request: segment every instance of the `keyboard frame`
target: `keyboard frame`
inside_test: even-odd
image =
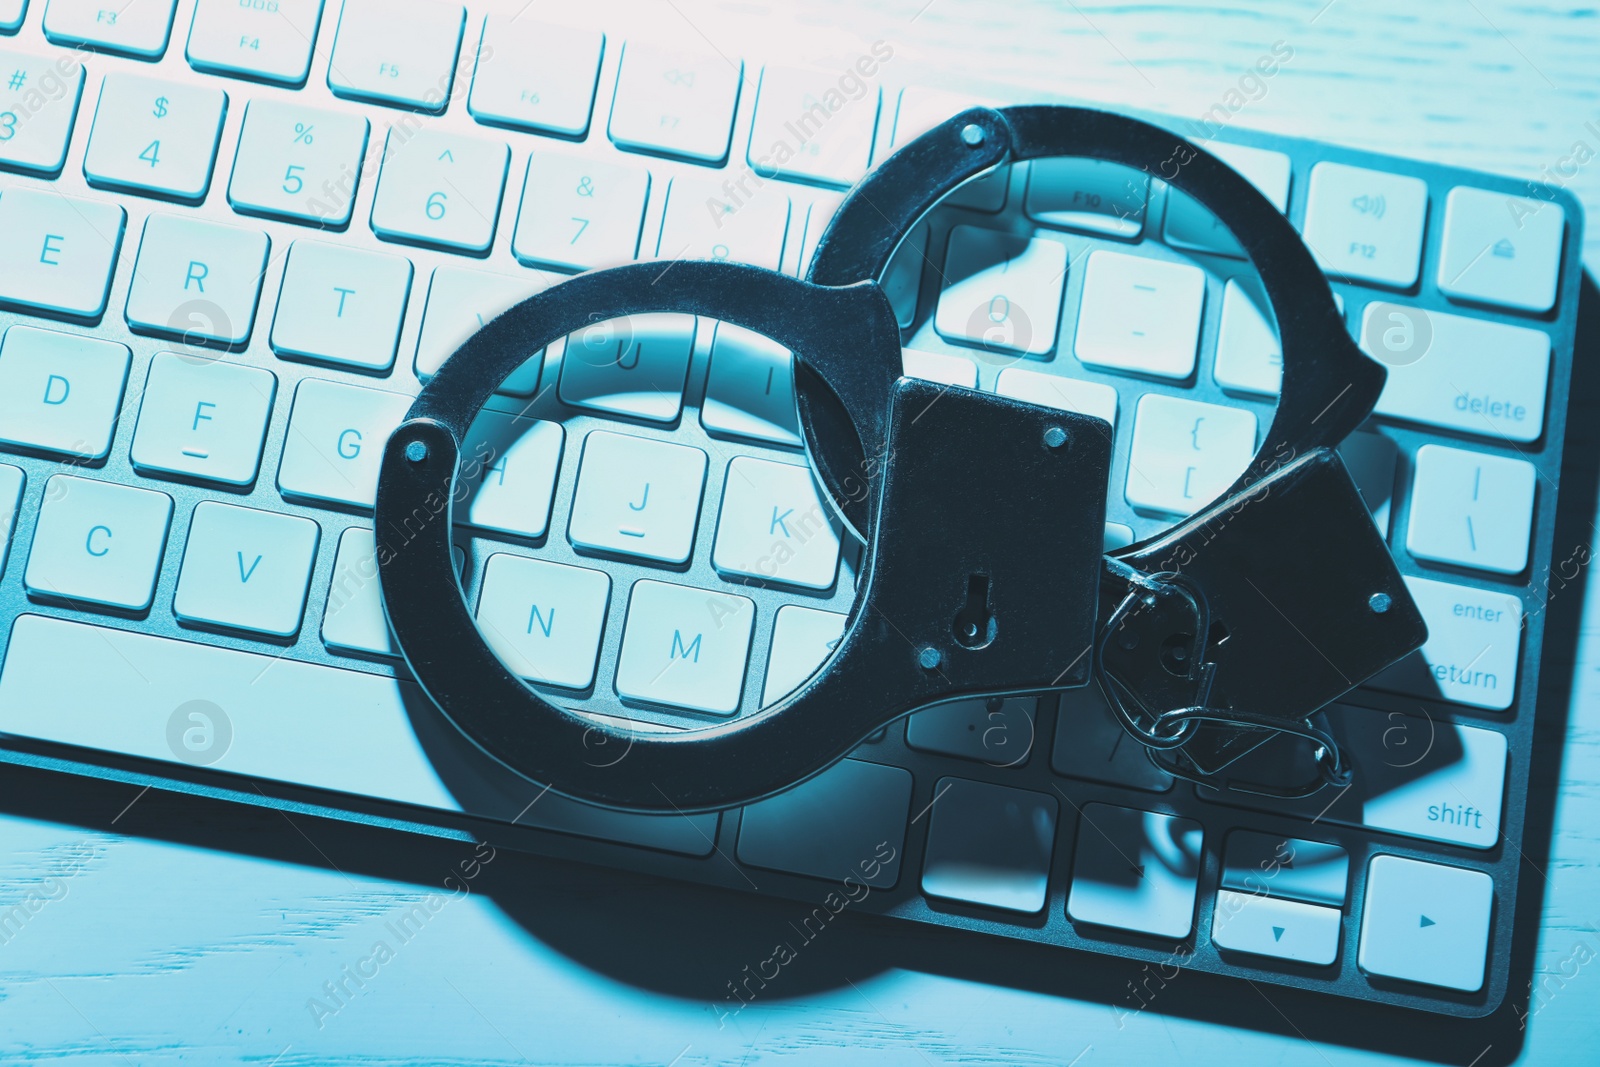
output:
[[[235,214],[225,192],[246,98],[292,100],[369,117],[368,166],[383,138],[377,122],[410,112],[332,96],[315,61],[308,86],[297,90],[191,71],[183,57],[192,5],[180,2],[165,57],[155,63],[92,53],[65,166],[56,180],[6,173],[7,187],[45,187],[117,201],[129,212],[104,319],[97,326],[0,311],[0,329],[21,322],[121,341],[134,351],[120,421],[108,460],[85,465],[9,450],[0,460],[21,467],[29,478],[0,583],[0,628],[7,632],[17,614],[41,614],[387,675],[394,665],[329,654],[318,637],[337,543],[346,526],[370,524],[369,515],[284,501],[274,483],[295,385],[306,376],[376,388],[394,388],[389,377],[278,359],[266,343],[283,268],[277,258],[294,239],[330,239],[315,228]],[[1527,580],[1507,579],[1415,561],[1404,551],[1405,506],[1393,509],[1390,542],[1403,572],[1522,595],[1528,613],[1513,710],[1492,712],[1363,689],[1349,701],[1379,712],[1424,710],[1436,720],[1492,727],[1507,735],[1510,751],[1499,845],[1479,850],[1208,803],[1181,782],[1162,794],[1056,776],[1051,769],[1057,698],[1041,701],[1034,753],[1021,768],[1001,769],[909,749],[900,722],[858,755],[908,768],[914,776],[911,814],[926,810],[943,775],[1037,790],[1061,801],[1047,904],[1038,916],[1016,916],[925,898],[918,889],[925,825],[909,826],[895,889],[874,891],[850,910],[1438,1013],[1469,1018],[1493,1013],[1506,998],[1519,892],[1519,862],[1530,775],[1544,628],[1539,586],[1561,556],[1553,541],[1582,264],[1582,208],[1566,190],[1539,186],[1568,213],[1555,310],[1541,316],[1473,307],[1467,313],[1542,328],[1551,334],[1553,355],[1545,430],[1538,442],[1519,448],[1467,438],[1471,448],[1529,459],[1540,473]],[[138,475],[127,457],[150,356],[172,343],[130,331],[122,317],[142,218],[149,212],[174,212],[263,230],[273,242],[250,343],[221,357],[270,369],[279,378],[258,479],[244,492]],[[419,833],[490,841],[530,852],[817,904],[836,884],[739,865],[735,858],[740,814],[722,814],[712,855],[696,858],[459,815],[104,753],[6,738],[0,760]],[[44,482],[60,472],[159,489],[174,497],[174,516],[153,609],[145,620],[30,601],[20,584]],[[323,534],[300,635],[287,645],[181,628],[170,612],[190,511],[205,498],[313,518]],[[1081,934],[1064,915],[1077,821],[1072,807],[1096,801],[1196,817],[1208,828],[1194,923],[1184,954],[1146,938]],[[1339,843],[1351,854],[1351,876],[1338,960],[1331,969],[1225,960],[1208,939],[1226,829],[1236,826]],[[1378,852],[1472,867],[1494,875],[1497,891],[1485,985],[1476,995],[1369,979],[1355,965],[1367,861]],[[101,74],[127,70],[221,86],[230,95],[210,188],[200,207],[89,188],[81,170]],[[479,10],[470,9],[449,110],[422,122],[514,145],[493,247],[484,260],[381,241],[367,227],[377,172],[364,168],[348,229],[332,238],[340,244],[406,255],[416,268],[392,378],[414,388],[411,366],[431,267],[445,265],[518,273],[509,248],[528,145],[625,160],[652,172],[640,252],[648,252],[660,227],[666,177],[717,173],[704,166],[618,151],[606,141],[605,127],[622,39],[607,37],[592,120],[583,146],[473,122],[465,107]],[[843,611],[853,597],[848,569],[826,598],[727,586],[711,572],[703,522],[715,516],[724,464],[703,440],[733,455],[773,456],[775,451],[707,437],[695,414],[704,385],[709,345],[697,338],[682,417],[675,429],[581,414],[564,418],[569,449],[584,429],[604,426],[706,447],[711,458],[695,560],[673,580],[730,589],[756,599],[759,611],[745,696],[759,694],[773,605],[786,602]],[[1310,165],[1326,159],[1423,177],[1431,187],[1420,282],[1404,299],[1427,310],[1462,310],[1433,283],[1446,192],[1456,183],[1527,196],[1525,181],[1231,127],[1219,139],[1287,152],[1293,162],[1288,218],[1301,226]],[[1154,391],[1270,412],[1270,402],[1225,393],[1209,375],[1223,278],[1209,277],[1199,367],[1190,386],[1074,367],[1074,376],[1116,384],[1121,395]],[[547,542],[471,541],[468,554],[469,598],[488,552],[558,549],[557,561],[579,560],[562,537],[575,467],[564,462]],[[1120,494],[1133,419],[1120,416],[1108,517],[1146,533],[1163,523],[1133,514]],[[778,182],[794,198],[783,268],[793,272],[816,236],[804,186]],[[733,166],[750,132],[759,63],[747,57],[733,133]],[[1461,435],[1383,422],[1405,457],[1425,442],[1461,439]],[[46,55],[60,50],[43,38],[39,3],[20,32],[0,44]],[[1358,323],[1365,300],[1393,295],[1390,290],[1335,282],[1347,299],[1346,320]],[[664,577],[659,567],[607,562],[616,598],[637,577]],[[897,97],[885,82],[874,159],[882,159]],[[1141,247],[1163,231],[1164,191],[1152,193]],[[621,627],[608,627],[597,677],[612,673]],[[340,4],[327,0],[318,48],[331,49]],[[1064,233],[1071,245],[1129,249],[1128,242]],[[1064,309],[1075,309],[1083,272],[1068,270]],[[1245,269],[1243,262],[1206,256],[1207,267]],[[970,353],[930,337],[912,346]],[[1178,119],[1140,114],[1191,136]],[[1021,175],[1012,175],[1008,206],[1021,197]],[[1064,310],[1060,336],[1069,338],[1074,319]],[[924,273],[921,302],[926,307],[933,281]]]

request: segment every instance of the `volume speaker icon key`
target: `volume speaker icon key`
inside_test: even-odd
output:
[[[1386,198],[1382,195],[1360,195],[1353,198],[1351,202],[1352,207],[1360,214],[1370,215],[1376,219],[1383,219],[1386,209]]]

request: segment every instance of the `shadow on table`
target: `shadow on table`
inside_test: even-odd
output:
[[[802,905],[501,850],[472,885],[543,943],[593,970],[630,985],[703,1006],[710,1016],[738,1008],[732,985],[745,982],[781,941],[791,940]],[[1515,917],[1516,947],[1506,1004],[1481,1021],[1436,1017],[1276,986],[1267,997],[1251,983],[1185,971],[1143,996],[1151,1012],[1434,1061],[1483,1067],[1515,1061],[1523,1046],[1522,1018],[1535,957],[1545,879],[1584,589],[1582,576],[1551,595],[1523,855],[1526,869]],[[277,811],[152,790],[122,816],[133,786],[15,766],[0,776],[0,812],[325,868],[335,856],[343,872],[431,886],[473,852],[470,844],[303,816],[289,818]],[[900,968],[1099,1003],[1123,1017],[1139,1006],[1129,988],[1152,989],[1150,967],[1140,963],[994,939],[978,940],[958,931],[864,919],[845,910],[831,926],[839,931],[806,944],[757,997],[760,1006],[843,989],[891,968]],[[1600,472],[1600,317],[1600,290],[1585,276],[1571,402],[1570,418],[1556,545],[1588,544]]]

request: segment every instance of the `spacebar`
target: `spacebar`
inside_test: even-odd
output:
[[[454,731],[414,684],[371,674],[33,615],[16,619],[0,676],[0,733],[48,741],[421,806],[695,855],[711,853],[717,816],[634,815],[601,809],[542,790],[490,760]]]

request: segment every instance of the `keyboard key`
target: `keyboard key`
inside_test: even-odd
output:
[[[24,308],[97,320],[105,309],[112,272],[120,246],[126,212],[114,204],[60,195],[53,190],[10,188],[0,193],[0,300]]]
[[[119,413],[131,355],[126,345],[17,324],[7,329],[0,351],[0,443],[56,453],[84,460],[99,460],[108,456]]]
[[[1213,375],[1218,385],[1226,389],[1252,394],[1277,396],[1281,385],[1282,363],[1281,345],[1275,325],[1268,317],[1266,302],[1258,284],[1246,285],[1236,278],[1230,278],[1225,285],[1216,346]]]
[[[158,59],[166,49],[177,0],[141,0],[118,7],[106,4],[103,0],[48,0],[43,23],[44,32],[52,43],[68,46],[81,46],[113,53],[147,59]]]
[[[1494,895],[1493,879],[1484,872],[1387,855],[1373,856],[1368,869],[1366,901],[1361,923],[1358,962],[1364,972],[1471,993],[1483,986]]]
[[[1371,686],[1498,711],[1509,709],[1515,696],[1522,623],[1522,603],[1516,596],[1409,576],[1405,581],[1427,624],[1428,639],[1422,648],[1372,680]]]
[[[1106,421],[1114,432],[1118,402],[1118,392],[1111,386],[1016,367],[1007,367],[1000,372],[995,391],[1002,395],[1040,405],[1092,416]]]
[[[580,139],[588,131],[605,39],[600,32],[491,14],[484,21],[468,106],[477,121]]]
[[[942,778],[935,787],[921,885],[930,896],[1025,913],[1037,913],[1045,906],[1058,809],[1053,796],[955,778]]]
[[[382,238],[477,253],[487,252],[493,240],[510,152],[505,144],[423,129],[398,138],[392,130],[388,138],[371,216],[372,230]]]
[[[0,4],[0,32],[13,33],[20,28],[27,9],[28,0],[3,0]]]
[[[1150,177],[1147,173],[1107,161],[1083,158],[1059,158],[1033,161],[1029,168],[1023,209],[1029,217],[1042,225],[1133,240],[1143,231],[1150,188]]]
[[[1175,189],[1169,189],[1164,226],[1164,241],[1171,246],[1242,259],[1246,255],[1238,242],[1213,214],[1188,195]],[[1289,157],[1280,152],[1211,140],[1203,146],[1248,180],[1281,212],[1287,211],[1292,169]]]
[[[131,74],[113,73],[105,75],[84,160],[84,175],[92,185],[143,192],[189,201],[201,201],[208,190],[227,101],[226,95],[218,89],[172,82]]]
[[[742,65],[719,55],[675,52],[630,41],[622,55],[608,129],[611,142],[626,150],[656,153],[707,163],[719,163],[728,156],[734,115],[742,77]]]
[[[46,484],[24,579],[28,594],[38,598],[59,599],[132,612],[143,612],[151,606],[173,506],[171,498],[163,493],[64,475],[53,475]]]
[[[1347,278],[1405,289],[1417,283],[1428,200],[1427,185],[1422,179],[1322,161],[1312,168],[1302,237],[1326,272]]]
[[[662,259],[702,259],[743,262],[775,270],[780,266],[790,214],[790,199],[776,188],[764,189],[742,201],[726,195],[724,187],[710,181],[678,177],[669,184],[662,229],[654,255]]]
[[[978,385],[977,367],[969,358],[906,348],[902,350],[902,366],[905,375],[941,384],[976,389]]]
[[[1542,435],[1551,356],[1550,336],[1540,330],[1375,301],[1366,305],[1360,337],[1361,347],[1388,366],[1388,378],[1375,410],[1381,416],[1515,442],[1533,442]],[[1420,357],[1411,354],[1424,345]]]
[[[1420,559],[1506,574],[1520,573],[1527,565],[1533,516],[1536,471],[1525,461],[1429,444],[1417,450],[1406,549]]]
[[[1087,365],[1177,379],[1188,378],[1194,371],[1206,285],[1204,272],[1195,266],[1100,250],[1088,258],[1074,346],[1075,356]]]
[[[867,173],[876,129],[880,90],[857,80],[861,91],[847,96],[840,90],[840,72],[767,65],[761,73],[747,161],[760,175],[823,184],[845,189]]]
[[[847,615],[786,604],[778,610],[775,618],[761,702],[764,708],[787,696],[813,675],[836,649],[844,630]]]
[[[8,548],[20,505],[21,494],[26,480],[23,470],[8,464],[0,464],[0,576],[4,575],[8,552]]]
[[[471,764],[475,783],[468,800],[460,799],[441,779],[429,749],[412,728],[410,712],[428,699],[414,684],[379,675],[29,615],[17,620],[0,680],[0,729],[17,735],[120,752],[136,757],[211,765],[215,770],[454,811],[469,810],[482,817],[691,855],[710,855],[717,832],[717,816],[647,816],[609,811],[547,793],[530,805],[539,788],[481,756]],[[194,748],[168,730],[176,712],[192,701],[226,700],[226,707],[202,704],[189,710],[223,725],[212,744]],[[230,744],[235,736],[250,743]]]
[[[334,652],[353,652],[387,656],[399,655],[383,607],[375,534],[371,530],[350,526],[340,537],[320,635],[325,645]]]
[[[151,214],[146,221],[124,315],[131,327],[178,336],[190,342],[202,339],[230,345],[243,344],[251,335],[270,240],[261,231],[218,224],[184,216]]]
[[[384,444],[410,408],[410,396],[314,379],[303,379],[297,387],[277,479],[279,489],[285,496],[369,509],[373,506]]]
[[[442,113],[450,97],[465,20],[464,7],[430,0],[344,0],[328,75],[328,85],[336,95],[374,101]]]
[[[817,776],[773,798],[749,805],[743,811],[737,847],[739,860],[752,866],[833,881],[839,893],[859,902],[867,889],[889,889],[897,885],[912,790],[912,775],[904,769],[847,758]]]
[[[786,348],[758,333],[727,323],[718,323],[711,353],[705,395],[701,410],[701,423],[707,431],[798,448],[802,444],[793,387],[792,356]]]
[[[530,681],[581,690],[592,685],[610,594],[610,579],[605,572],[496,552],[488,561],[483,580],[483,588],[475,617],[488,645],[513,673]]]
[[[196,506],[189,531],[173,607],[174,614],[183,624],[244,630],[280,638],[291,638],[298,631],[320,536],[319,525],[308,519],[203,500]]]
[[[1273,957],[1319,966],[1331,965],[1337,957],[1342,912],[1338,909],[1223,889],[1217,893],[1211,936],[1213,943],[1221,949]]]
[[[756,605],[746,597],[643,579],[633,584],[615,679],[616,690],[620,697],[729,716],[738,710]]]
[[[1342,906],[1347,894],[1349,858],[1345,849],[1337,845],[1236,829],[1228,835],[1226,856],[1221,881],[1222,887],[1244,893],[1282,898],[1337,908]]]
[[[569,540],[580,549],[642,557],[672,564],[686,564],[691,554],[707,466],[707,454],[696,448],[606,431],[592,431],[586,437],[568,531]]]
[[[66,57],[43,57],[9,49],[0,49],[0,136],[0,168],[51,175],[60,171],[64,163],[85,77],[82,64]]]
[[[373,370],[386,370],[393,364],[411,283],[412,265],[407,258],[303,239],[291,245],[271,334],[271,346],[279,357],[309,359]]]
[[[463,465],[458,476],[470,485],[470,495],[464,501],[457,495],[456,521],[478,528],[529,538],[540,538],[546,535],[564,441],[564,429],[559,423],[514,416],[485,409],[476,416],[462,449]]]
[[[943,273],[950,281],[940,292],[934,322],[937,333],[947,341],[985,348],[990,351],[1042,356],[1054,350],[1067,268],[1066,247],[1055,240],[1025,237],[964,225],[951,230]]]
[[[1103,537],[1103,551],[1109,553],[1121,548],[1130,546],[1135,542],[1134,533],[1131,527],[1121,523],[1106,522]]]
[[[368,120],[354,115],[306,107],[296,102],[256,98],[247,105],[228,191],[233,210],[339,229],[350,221],[368,135]]]
[[[1056,773],[1068,777],[1125,786],[1152,792],[1164,792],[1172,786],[1173,778],[1153,765],[1146,756],[1144,746],[1130,736],[1115,717],[1096,684],[1062,693],[1051,764]]]
[[[419,379],[426,382],[450,356],[474,333],[502,312],[554,283],[553,277],[536,272],[510,276],[452,267],[436,267],[432,275],[415,358],[415,370]],[[537,387],[546,352],[537,352],[502,383],[497,392],[522,397],[532,396]]]
[[[141,403],[131,451],[131,460],[139,473],[183,475],[234,486],[248,486],[256,476],[276,389],[276,377],[267,370],[214,360],[204,360],[162,351],[153,357]]]
[[[674,422],[680,413],[689,362],[693,350],[696,321],[693,317],[673,314],[643,314],[596,324],[567,338],[558,391],[563,402],[574,406],[657,422]]]
[[[233,0],[197,0],[185,53],[192,68],[212,73],[238,76],[289,86],[302,86],[307,78],[323,5],[322,0],[277,0],[257,4]]]
[[[1203,829],[1199,823],[1176,816],[1093,803],[1083,806],[1077,837],[1072,883],[1067,902],[1067,915],[1072,922],[1111,927],[1168,939],[1185,939],[1193,927],[1197,879],[1202,851]]]
[[[1399,461],[1399,450],[1393,441],[1383,434],[1367,432],[1353,432],[1338,447],[1341,458],[1370,512],[1376,525],[1386,540],[1390,529],[1391,507],[1395,492],[1396,477]]]
[[[1224,492],[1251,463],[1256,445],[1257,420],[1253,412],[1151,393],[1140,398],[1136,411],[1125,494],[1128,502],[1135,507],[1188,516]]]
[[[1430,717],[1331,704],[1323,713],[1330,731],[1347,754],[1355,776],[1352,786],[1333,797],[1320,793],[1304,800],[1269,801],[1244,794],[1225,796],[1203,786],[1197,792],[1201,798],[1313,820],[1357,826],[1474,849],[1490,849],[1499,842],[1508,750],[1505,736],[1491,729],[1453,724]],[[1239,780],[1303,781],[1316,771],[1307,746],[1293,747],[1272,740],[1237,763]]]
[[[728,464],[712,556],[713,565],[723,577],[748,578],[821,591],[833,586],[840,554],[840,527],[820,497],[810,467],[739,456]]]
[[[1438,288],[1449,296],[1532,312],[1546,312],[1554,306],[1559,279],[1566,216],[1560,204],[1467,187],[1455,187],[1447,197],[1437,280]]]
[[[641,168],[535,150],[530,156],[512,247],[515,255],[524,263],[544,264],[563,270],[587,270],[631,262],[637,255],[650,180],[649,173]]]
[[[908,717],[906,742],[912,748],[958,758],[979,761],[995,767],[1007,768],[1024,765],[1030,755],[1035,737],[1035,714],[1038,700],[1035,696],[958,701],[914,713]]]

